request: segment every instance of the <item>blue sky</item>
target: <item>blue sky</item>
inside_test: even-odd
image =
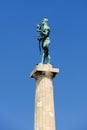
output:
[[[46,0],[42,1],[38,0],[37,1],[31,0],[14,0],[16,1],[8,0],[4,0],[0,2],[0,130],[33,130],[34,126],[34,110],[35,88],[35,83],[34,79],[30,79],[29,75],[34,68],[36,64],[40,62],[40,56],[38,47],[36,27],[37,24],[40,23],[41,19],[45,17],[49,19],[49,25],[51,28],[51,32],[50,37],[51,41],[50,50],[51,60],[51,64],[55,67],[60,69],[60,74],[55,77],[54,82],[54,91],[56,123],[56,130],[87,130],[87,0],[53,0],[55,1]]]

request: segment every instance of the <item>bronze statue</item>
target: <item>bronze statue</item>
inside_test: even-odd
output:
[[[50,44],[49,33],[50,35],[50,28],[47,24],[48,20],[49,19],[43,18],[41,24],[38,24],[37,26],[37,30],[39,33],[39,34],[38,38],[37,38],[39,42],[39,46],[40,52],[41,54],[41,50],[40,43],[42,43],[42,53],[41,64],[44,64],[46,61],[46,63],[50,63],[50,59],[49,48],[48,48]]]

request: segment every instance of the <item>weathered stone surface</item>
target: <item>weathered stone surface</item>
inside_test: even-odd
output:
[[[31,78],[33,78],[37,79],[44,76],[46,77],[47,76],[49,78],[54,78],[57,73],[59,73],[59,69],[55,68],[54,67],[53,69],[51,64],[41,64],[37,65],[35,69],[34,69],[30,75]]]
[[[44,65],[40,65],[36,66],[35,70],[31,73],[30,77],[35,78],[36,80],[36,88],[35,103],[35,121],[34,130],[55,130],[55,119],[54,104],[53,91],[53,87],[52,80],[57,73],[59,73],[59,69],[53,68],[52,69],[52,65],[48,64],[42,64]]]

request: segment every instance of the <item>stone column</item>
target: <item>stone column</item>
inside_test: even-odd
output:
[[[34,130],[55,130],[55,119],[54,104],[53,91],[53,87],[52,80],[59,71],[59,69],[54,68],[53,69],[51,64],[43,64],[41,65],[37,65],[35,69],[31,74],[30,77],[35,78],[36,82],[36,89],[35,104],[35,117]]]

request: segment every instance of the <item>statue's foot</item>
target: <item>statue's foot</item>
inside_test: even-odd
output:
[[[49,64],[51,63],[46,63]]]
[[[43,63],[41,62],[37,65],[43,65]]]

